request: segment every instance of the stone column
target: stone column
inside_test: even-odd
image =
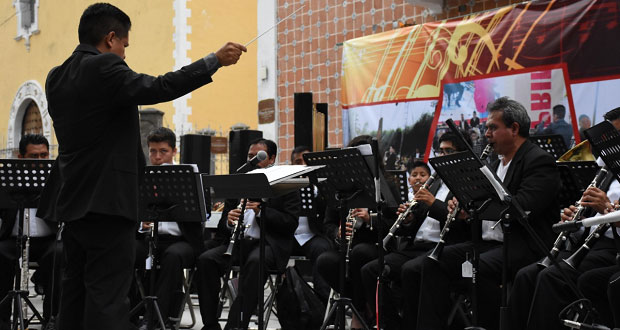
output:
[[[141,144],[146,158],[147,164],[150,165],[148,153],[147,137],[149,133],[153,130],[162,126],[164,112],[153,108],[139,110],[140,120]]]

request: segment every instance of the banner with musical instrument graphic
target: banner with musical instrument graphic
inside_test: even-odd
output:
[[[523,103],[530,112],[533,130],[539,125],[549,125],[553,105],[562,104],[567,108],[566,121],[574,127],[574,131],[600,121],[605,112],[620,105],[620,99],[603,91],[620,90],[620,43],[614,41],[620,39],[620,2],[613,0],[573,0],[528,2],[453,19],[412,26],[346,41],[343,46],[342,85],[344,142],[357,135],[370,133],[379,117],[404,118],[393,129],[393,140],[381,142],[385,151],[391,145],[400,144],[395,140],[416,125],[425,131],[413,135],[427,137],[426,147],[409,148],[409,155],[419,152],[428,156],[432,139],[436,129],[447,118],[470,121],[475,110],[479,121],[484,124],[486,104],[499,96],[508,96]],[[428,124],[428,115],[433,115],[432,124]],[[409,111],[405,115],[398,111]]]

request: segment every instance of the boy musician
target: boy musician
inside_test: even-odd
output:
[[[175,291],[181,290],[183,281],[183,269],[193,267],[196,258],[204,250],[202,222],[158,222],[157,264],[152,267],[158,267],[154,273],[157,277],[154,292],[149,293],[156,296],[161,314],[165,321],[169,316],[177,317],[179,306],[171,305],[173,295]],[[149,158],[152,165],[171,165],[177,152],[176,143],[176,134],[171,130],[163,126],[152,131],[147,138]],[[148,254],[148,241],[141,240],[136,243],[136,263],[139,269],[142,269]],[[146,232],[152,230],[151,223],[141,222],[140,232]],[[146,315],[138,328],[146,330],[148,317],[156,318],[156,315]]]

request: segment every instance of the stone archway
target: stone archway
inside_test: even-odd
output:
[[[42,87],[36,80],[28,80],[19,87],[11,107],[8,124],[7,141],[7,148],[12,149],[18,148],[19,141],[25,129],[30,132],[34,129],[47,138],[52,143],[52,128],[51,119],[48,112],[46,97]],[[39,113],[36,113],[37,109]]]

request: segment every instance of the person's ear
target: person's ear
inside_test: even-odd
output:
[[[105,46],[109,49],[112,48],[114,40],[114,39],[116,36],[116,35],[114,31],[110,31],[105,37],[104,35],[104,42]]]

